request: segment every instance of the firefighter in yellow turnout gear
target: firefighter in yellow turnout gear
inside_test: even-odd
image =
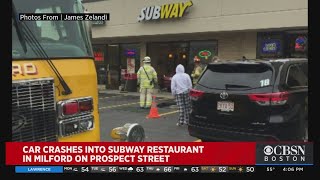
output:
[[[138,78],[137,82],[139,86],[140,84],[140,108],[150,108],[152,103],[152,95],[155,85],[158,81],[157,76],[157,74],[155,70],[151,65],[151,58],[147,56],[143,59],[144,66],[140,67],[137,73],[137,78]]]
[[[192,74],[191,74],[193,86],[196,84],[203,70],[200,63],[200,59],[196,56],[195,55],[194,62],[195,66],[193,72],[192,70]]]

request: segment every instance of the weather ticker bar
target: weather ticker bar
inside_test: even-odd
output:
[[[249,173],[264,172],[268,173],[287,172],[304,172],[309,169],[307,166],[15,166],[15,172],[18,173],[108,173],[106,174],[115,173],[204,173],[215,174],[232,173]]]
[[[16,173],[255,173],[255,166],[16,166],[15,169]]]

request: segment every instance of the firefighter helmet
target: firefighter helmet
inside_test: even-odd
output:
[[[197,57],[199,56],[195,56],[194,58],[194,62],[197,63],[201,62],[200,61],[200,58]]]
[[[151,62],[151,58],[149,56],[145,56],[147,57],[144,57],[143,62]]]

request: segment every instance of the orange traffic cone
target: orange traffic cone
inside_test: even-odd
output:
[[[152,103],[150,111],[148,116],[146,117],[149,118],[158,118],[161,116],[158,114],[158,110],[157,105],[155,99],[157,98],[154,96],[152,96]]]

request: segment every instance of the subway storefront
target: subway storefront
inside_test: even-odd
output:
[[[158,73],[159,83],[159,88],[163,90],[168,90],[168,81],[175,73],[175,69],[178,64],[184,65],[187,74],[191,74],[194,67],[194,59],[199,58],[204,68],[214,56],[218,56],[222,59],[229,60],[241,59],[244,56],[249,59],[257,58],[262,59],[289,58],[297,58],[308,57],[308,30],[287,30],[285,31],[259,32],[254,32],[254,36],[249,39],[255,39],[255,43],[248,39],[248,49],[243,45],[241,35],[244,33],[230,34],[233,39],[224,39],[219,33],[214,40],[215,34],[206,36],[208,40],[204,40],[205,38],[190,40],[171,39],[164,42],[151,39],[136,43],[125,43],[98,45],[93,45],[94,49],[99,84],[105,85],[109,89],[118,89],[121,84],[125,83],[124,74],[132,74],[133,77],[142,64],[141,59],[143,58],[142,54],[150,56],[152,60],[151,64]],[[224,35],[228,36],[228,32]]]
[[[297,57],[308,57],[308,0],[295,1],[287,0],[275,0],[265,1],[247,0],[245,4],[238,0],[218,1],[206,0],[196,1],[166,0],[160,1],[152,0],[148,1],[142,0],[125,0],[121,1],[115,0],[102,1],[88,0],[85,6],[90,12],[111,13],[110,21],[93,27],[93,44],[99,83],[109,89],[117,89],[125,82],[124,76],[129,74],[132,78],[142,64],[141,59],[145,56],[150,56],[152,60],[152,66],[157,70],[159,81],[159,88],[166,90],[168,85],[167,81],[175,72],[175,67],[179,64],[183,64],[188,74],[192,72],[195,57],[200,59],[203,67],[216,55],[221,59],[228,60],[242,59],[243,56],[249,59],[261,58],[266,59]],[[277,6],[270,6],[270,4],[277,4]]]

